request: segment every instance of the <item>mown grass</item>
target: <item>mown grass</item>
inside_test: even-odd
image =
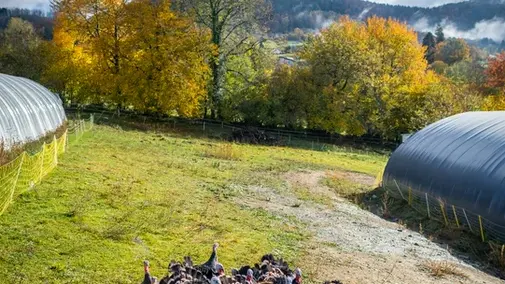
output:
[[[236,267],[242,264],[258,261],[261,255],[273,252],[296,264],[301,254],[300,249],[311,236],[294,221],[286,222],[261,210],[252,210],[238,206],[231,197],[240,197],[241,189],[251,185],[280,187],[286,182],[279,179],[279,173],[302,169],[343,169],[375,175],[384,165],[386,158],[378,155],[350,154],[339,152],[323,152],[286,148],[243,145],[222,146],[226,143],[199,138],[183,137],[177,134],[134,131],[124,131],[120,127],[98,126],[74,144],[61,159],[58,168],[33,190],[20,196],[0,218],[0,278],[2,283],[136,283],[142,278],[142,260],[150,259],[153,275],[164,276],[170,259],[181,259],[185,255],[192,255],[197,263],[205,261],[214,242],[220,242],[220,261],[227,267]],[[235,153],[241,158],[230,158],[229,153]],[[228,152],[225,147],[232,147],[233,152]],[[214,152],[221,147],[226,151]]]

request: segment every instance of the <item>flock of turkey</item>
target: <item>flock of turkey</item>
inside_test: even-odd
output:
[[[287,263],[282,259],[276,259],[270,254],[262,256],[261,263],[258,263],[253,266],[244,266],[239,269],[231,269],[231,276],[225,274],[225,268],[217,261],[217,252],[218,244],[214,244],[210,258],[206,263],[199,265],[194,265],[190,257],[185,257],[182,263],[171,261],[168,268],[168,275],[163,278],[159,281],[151,275],[148,261],[144,261],[144,279],[142,284],[187,284],[191,283],[200,284],[258,284],[262,283],[267,284],[301,284],[302,280],[302,271],[297,267],[293,272],[289,267]],[[343,284],[339,281],[324,282],[324,284]]]

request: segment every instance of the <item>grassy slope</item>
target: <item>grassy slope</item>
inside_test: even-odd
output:
[[[93,132],[87,134],[64,155],[58,168],[36,189],[17,198],[0,220],[0,279],[5,283],[39,282],[138,283],[142,276],[142,259],[151,259],[154,275],[163,276],[166,272],[166,266],[170,259],[180,259],[188,253],[198,262],[206,261],[213,241],[221,242],[220,261],[228,268],[255,261],[264,253],[275,252],[294,262],[301,253],[296,250],[309,236],[294,223],[287,224],[263,211],[254,211],[238,207],[228,196],[240,194],[236,189],[246,185],[273,185],[284,182],[277,178],[279,172],[297,169],[346,169],[375,175],[385,163],[385,157],[339,152],[326,152],[243,145],[234,145],[233,150],[240,158],[235,160],[226,160],[210,157],[221,146],[215,141],[116,129],[99,125]]]

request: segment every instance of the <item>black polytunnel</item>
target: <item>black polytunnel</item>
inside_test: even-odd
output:
[[[498,235],[504,234],[505,224],[505,112],[468,112],[449,117],[430,125],[411,136],[407,141],[400,145],[390,158],[383,175],[383,184],[388,190],[401,196],[407,200],[412,194],[420,199],[419,207],[424,206],[424,197],[429,198],[426,207],[441,209],[445,219],[453,218],[458,226],[467,223],[470,229],[477,230],[483,225],[491,231]],[[481,216],[485,221],[485,225],[474,220],[470,216]],[[429,204],[430,200],[445,205],[446,209],[437,205]]]

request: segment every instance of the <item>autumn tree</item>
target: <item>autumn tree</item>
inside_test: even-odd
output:
[[[258,45],[261,40],[261,35],[265,30],[265,24],[270,14],[270,5],[264,0],[179,0],[177,3],[177,8],[183,10],[194,16],[197,22],[201,25],[209,29],[211,33],[211,41],[214,49],[212,57],[209,63],[211,71],[212,79],[208,88],[210,97],[209,106],[211,110],[211,116],[215,118],[221,116],[220,110],[224,94],[229,61],[232,56],[239,56],[244,54]]]
[[[462,39],[457,39],[451,38],[442,42],[437,45],[437,51],[435,56],[436,60],[442,61],[450,65],[460,61],[467,60],[470,58],[470,48],[466,42]]]
[[[127,36],[125,7],[128,1],[126,0],[104,0],[100,1],[92,0],[62,0],[54,4],[58,15],[56,25],[62,26],[66,31],[70,31],[76,36],[75,40],[86,50],[94,65],[91,69],[88,79],[95,83],[89,92],[94,94],[99,102],[104,102],[116,104],[120,109],[126,105],[126,98],[124,92],[124,63],[128,56],[125,52],[124,40]]]
[[[332,25],[327,29],[322,31],[320,36],[311,38],[305,45],[301,55],[310,67],[314,83],[318,88],[318,94],[311,103],[308,119],[308,123],[311,128],[319,128],[334,132],[357,134],[363,134],[366,130],[365,121],[359,121],[361,116],[360,112],[365,109],[368,103],[360,100],[359,87],[364,80],[365,72],[365,63],[368,58],[368,34],[364,25],[347,17],[342,17],[337,24]],[[362,110],[358,105],[362,103]]]
[[[26,77],[35,80],[39,80],[40,76],[44,67],[44,62],[42,46],[42,41],[35,31],[32,24],[19,18],[11,18],[5,30],[0,35],[0,72],[18,76]]]
[[[311,68],[314,76],[314,83],[319,86],[319,101],[323,103],[310,115],[309,120],[317,122],[318,126],[329,131],[352,134],[380,134],[386,137],[395,137],[400,131],[409,131],[416,106],[404,107],[422,94],[434,75],[426,71],[427,64],[424,58],[424,49],[417,41],[417,34],[404,24],[394,20],[375,17],[370,17],[365,24],[343,18],[306,44],[302,57]]]
[[[163,113],[175,113],[182,116],[199,116],[201,112],[200,108],[206,96],[205,87],[208,76],[208,68],[206,61],[210,52],[209,34],[197,28],[188,18],[180,17],[171,9],[169,0],[161,0],[154,2],[150,0],[133,0],[126,6],[126,29],[130,31],[124,43],[125,53],[129,54],[128,61],[124,63],[125,73],[128,79],[125,83],[125,91],[129,102],[135,109],[152,112]]]
[[[494,57],[490,58],[488,62],[488,66],[485,72],[487,77],[487,86],[493,88],[503,91],[505,91],[505,51],[499,54]]]
[[[422,44],[426,49],[425,52],[425,57],[428,63],[428,64],[432,64],[435,60],[436,46],[436,41],[434,35],[430,32],[429,31],[423,39]]]
[[[206,62],[209,52],[208,33],[196,27],[190,19],[181,17],[171,10],[169,1],[165,0],[152,1],[146,0],[62,0],[56,4],[56,15],[55,36],[52,46],[51,65],[47,70],[45,79],[55,89],[63,90],[66,95],[83,103],[107,103],[122,108],[133,108],[143,111],[166,113],[188,116],[201,115],[200,105],[206,96],[204,91],[208,72]]]

